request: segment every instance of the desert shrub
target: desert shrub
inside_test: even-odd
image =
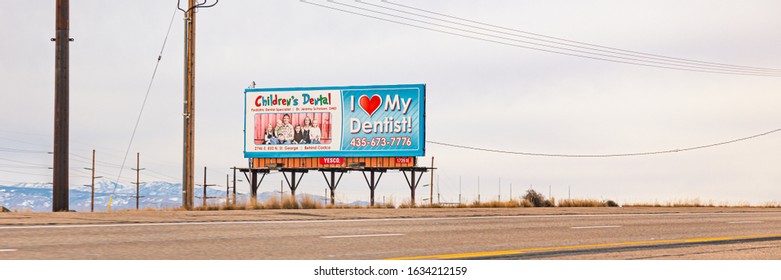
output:
[[[543,194],[539,193],[532,189],[529,189],[523,197],[523,199],[528,201],[535,207],[553,207],[554,203],[550,200],[546,200]]]

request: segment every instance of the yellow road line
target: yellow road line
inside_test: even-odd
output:
[[[623,242],[596,244],[574,245],[549,247],[527,248],[512,250],[476,252],[448,254],[391,258],[386,260],[411,260],[434,259],[459,259],[513,255],[536,252],[564,251],[567,250],[594,249],[616,247],[667,244],[690,243],[701,243],[736,240],[761,238],[776,237],[781,237],[781,234],[760,234],[758,235],[732,236],[682,239],[656,240]]]

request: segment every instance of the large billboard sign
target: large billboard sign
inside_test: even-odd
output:
[[[423,156],[425,147],[425,84],[420,84],[396,85],[293,88],[250,88],[245,90],[245,123],[244,156],[248,158],[346,157],[392,157]]]

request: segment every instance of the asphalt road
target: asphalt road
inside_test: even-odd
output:
[[[185,218],[153,218],[158,214],[139,212],[122,214],[124,218],[112,221],[111,214],[88,214],[77,219],[67,213],[29,214],[0,215],[0,259],[318,259],[329,260],[362,259],[771,259],[781,260],[781,210],[702,209],[648,210],[610,209],[564,209],[548,213],[537,210],[484,210],[456,209],[434,210],[352,209],[336,212],[327,209],[278,211],[274,212],[252,211],[209,213],[177,212]],[[147,217],[143,219],[133,219],[134,215]]]

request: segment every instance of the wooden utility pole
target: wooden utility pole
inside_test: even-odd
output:
[[[431,162],[430,183],[430,196],[429,198],[430,206],[433,206],[433,193],[434,183],[433,185],[434,177],[434,158],[432,155]]]
[[[477,180],[477,184],[478,192],[477,201],[479,205],[480,202],[480,198],[481,200],[480,193],[480,178],[478,175]]]
[[[145,168],[140,168],[140,153],[137,153],[137,166],[136,168],[132,168],[130,169],[136,171],[136,182],[134,182],[136,185],[136,210],[140,209],[139,208],[140,194],[140,171],[144,169]]]
[[[208,167],[204,166],[204,174],[203,193],[203,204],[202,204],[204,208],[207,206],[207,168]]]
[[[230,205],[230,175],[228,174],[226,174],[226,205]]]
[[[91,173],[92,171],[91,180],[91,205],[90,212],[94,212],[94,206],[95,180],[95,149],[93,149],[92,152],[92,164]]]
[[[69,179],[68,175],[69,169],[69,44],[71,40],[69,37],[69,0],[56,0],[56,33],[55,38],[51,39],[55,42],[55,96],[53,162],[53,185],[52,212],[69,211]]]
[[[236,191],[236,180],[237,182],[236,176],[236,172],[237,168],[235,167],[233,167],[233,195],[232,199],[234,206],[237,202]]]
[[[98,178],[102,178],[102,176],[95,176],[95,149],[93,149],[92,152],[92,164],[91,168],[85,168],[87,167],[83,168],[91,171],[91,184],[89,185],[83,185],[86,186],[90,186],[91,188],[91,203],[90,212],[94,212],[94,203],[95,183],[95,179]]]
[[[183,205],[185,209],[190,210],[193,208],[194,186],[194,118],[195,60],[195,42],[196,0],[188,0],[188,8],[185,14],[184,23],[185,49],[184,94],[183,133],[184,137],[183,144]],[[206,199],[204,194],[204,200]]]

